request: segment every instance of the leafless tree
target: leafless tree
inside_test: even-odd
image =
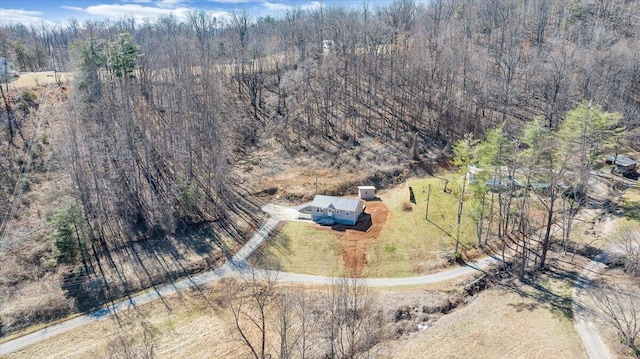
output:
[[[258,359],[271,358],[267,345],[269,330],[268,308],[274,302],[276,277],[272,272],[251,270],[246,277],[231,284],[228,289],[225,304],[232,311],[234,331],[239,341],[251,357]],[[281,314],[280,329],[281,341],[280,352],[288,356],[291,350],[289,332],[291,316],[291,302],[281,302]]]
[[[616,236],[615,240],[619,245],[623,251],[624,259],[624,268],[626,272],[634,276],[640,276],[640,228],[631,226],[627,226],[622,228]]]
[[[323,297],[321,307],[324,311],[321,320],[322,335],[327,347],[327,356],[331,358],[354,358],[361,355],[365,356],[369,351],[379,340],[382,328],[378,325],[381,321],[381,315],[376,309],[374,296],[367,287],[363,284],[361,279],[353,278],[338,278]]]
[[[274,302],[276,315],[273,326],[279,338],[279,346],[278,351],[280,359],[287,359],[295,357],[295,351],[301,338],[299,331],[299,326],[296,320],[307,318],[301,318],[296,315],[296,296],[293,291],[285,289],[276,291]]]
[[[629,287],[625,289],[620,289],[602,284],[596,288],[594,297],[598,306],[605,315],[605,320],[614,326],[624,343],[626,345],[633,350],[636,356],[640,358],[640,349],[637,344],[637,340],[640,335],[640,288],[636,287]]]

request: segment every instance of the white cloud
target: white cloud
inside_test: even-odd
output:
[[[304,10],[309,10],[316,9],[322,7],[322,2],[320,1],[312,1],[306,4],[303,4],[299,7],[302,8]]]
[[[153,20],[163,16],[173,15],[180,20],[186,20],[189,12],[195,10],[187,7],[165,7],[171,4],[178,4],[183,1],[169,0],[164,0],[164,7],[146,6],[138,4],[102,4],[89,6],[85,8],[72,7],[68,6],[63,6],[63,8],[79,11],[91,16],[112,19],[119,19],[125,17],[132,17],[139,21],[147,19]],[[214,16],[219,18],[228,16],[228,12],[209,12]]]
[[[184,2],[186,1],[182,0],[160,0],[156,2],[156,4],[157,6],[163,8],[174,8],[183,3]]]
[[[31,11],[16,9],[6,9],[0,8],[0,25],[21,24],[26,26],[43,24],[48,25],[55,25],[52,21],[46,20],[42,18],[43,13],[39,11]]]
[[[245,3],[258,2],[255,0],[208,0],[208,1],[213,3],[230,4],[236,4]]]
[[[269,10],[274,11],[283,11],[292,10],[294,7],[290,5],[279,3],[273,3],[266,1],[262,4],[262,5]]]
[[[267,1],[261,2],[264,7],[271,11],[275,11],[282,12],[299,8],[303,10],[310,10],[320,8],[323,4],[319,1],[312,1],[308,3],[301,4],[294,6],[281,3],[274,3]]]

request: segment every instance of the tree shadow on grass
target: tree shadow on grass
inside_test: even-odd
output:
[[[523,302],[515,304],[508,304],[518,311],[526,310],[531,311],[538,309],[547,309],[555,314],[571,320],[573,319],[572,299],[570,295],[566,295],[560,294],[542,284],[534,278],[528,279],[520,283],[513,280],[509,280],[498,283],[498,286],[510,292],[518,294],[521,298],[532,300],[528,303]],[[558,274],[549,273],[550,278],[568,280],[574,275]]]
[[[62,287],[75,302],[77,310],[85,312],[96,309],[111,300],[122,300],[141,290],[149,288],[157,291],[157,286],[174,283],[181,278],[219,267],[225,260],[233,255],[233,242],[243,244],[253,232],[240,225],[239,222],[247,222],[252,229],[257,228],[259,223],[259,207],[249,199],[238,193],[228,193],[228,200],[233,203],[215,219],[184,227],[175,234],[164,233],[160,230],[152,232],[151,236],[147,231],[131,234],[131,239],[123,240],[108,247],[98,260],[92,258],[90,272],[83,270],[74,270],[64,277]],[[162,295],[160,299],[168,306]]]
[[[429,219],[427,219],[428,222],[432,224],[441,231],[445,234],[451,238],[455,238],[452,234],[448,232],[443,228],[441,227],[437,224],[431,220]]]
[[[283,267],[281,258],[289,255],[292,253],[290,245],[291,245],[291,237],[281,231],[281,225],[279,225],[269,236],[266,242],[268,245],[265,244],[256,250],[255,254],[252,258],[252,264],[260,268],[272,270],[281,270]]]

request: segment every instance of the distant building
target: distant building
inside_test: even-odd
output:
[[[320,195],[316,195],[310,206],[312,220],[320,224],[332,225],[336,223],[351,225],[355,225],[357,221],[364,209],[364,205],[361,200],[330,196]]]
[[[332,51],[335,45],[334,41],[332,40],[323,40],[322,43],[322,48],[324,53]]]
[[[526,187],[522,182],[510,176],[507,177],[498,179],[499,178],[493,177],[486,181],[486,184],[491,191],[496,192],[500,192],[505,191],[511,189],[517,189]],[[537,185],[532,183],[530,185],[535,187]],[[539,184],[543,186],[545,184]]]
[[[376,187],[372,186],[358,186],[358,195],[360,199],[367,200],[371,200],[375,198]]]
[[[637,163],[636,161],[630,158],[622,156],[617,156],[617,158],[613,157],[606,157],[606,164],[614,164],[613,173],[622,175],[623,176],[632,173],[636,171]],[[615,164],[613,163],[615,159]]]

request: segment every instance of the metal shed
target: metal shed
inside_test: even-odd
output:
[[[358,195],[360,199],[367,200],[371,200],[375,198],[376,187],[372,186],[358,186]]]

